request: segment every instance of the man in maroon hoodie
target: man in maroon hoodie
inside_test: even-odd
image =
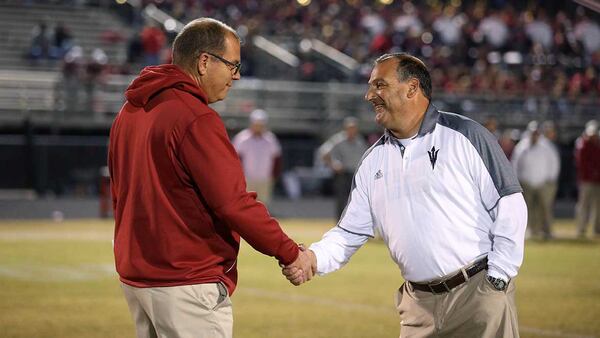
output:
[[[582,135],[576,140],[575,149],[575,161],[577,170],[577,174],[579,193],[576,216],[577,219],[578,237],[585,237],[587,225],[590,220],[592,224],[595,236],[600,236],[600,137],[598,131],[598,122],[593,120],[586,122],[586,127]]]
[[[127,101],[116,118],[111,129],[108,162],[110,171],[115,221],[114,248],[116,266],[128,304],[136,325],[138,337],[231,337],[233,319],[230,299],[237,282],[236,263],[241,236],[255,249],[278,260],[281,265],[299,267],[307,280],[313,276],[309,258],[282,230],[276,220],[271,218],[264,205],[256,201],[256,194],[246,192],[246,185],[240,161],[228,138],[222,119],[207,105],[225,98],[234,80],[240,79],[240,41],[234,30],[217,20],[204,18],[190,22],[175,39],[173,47],[173,64],[145,68],[126,90]]]

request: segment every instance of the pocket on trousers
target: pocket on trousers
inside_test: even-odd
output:
[[[209,283],[205,284],[197,284],[191,286],[194,294],[195,298],[201,306],[207,310],[213,310],[217,308],[227,297],[227,289],[220,283]],[[225,291],[222,291],[221,287],[225,289]],[[225,294],[223,297],[223,293]]]
[[[395,303],[396,309],[399,309],[399,307],[402,301],[404,293],[404,289],[406,282],[401,285],[401,287],[397,290],[396,294],[396,298]]]
[[[220,282],[217,283],[218,295],[217,303],[213,309],[211,310],[214,310],[224,303],[228,298],[228,290],[224,284]]]

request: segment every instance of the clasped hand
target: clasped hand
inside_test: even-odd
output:
[[[297,259],[289,265],[282,268],[282,273],[293,285],[297,286],[311,280],[315,273],[316,273],[317,267],[316,257],[313,251],[306,249],[301,243],[299,246],[300,252]]]

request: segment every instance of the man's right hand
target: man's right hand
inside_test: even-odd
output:
[[[310,281],[316,272],[317,264],[316,259],[316,255],[310,250],[305,249],[303,245],[299,245],[300,251],[298,258],[294,262],[287,266],[282,269],[283,274],[293,285],[297,286],[308,281]]]

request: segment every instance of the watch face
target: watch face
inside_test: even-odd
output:
[[[506,286],[506,282],[500,279],[498,279],[494,285],[497,290],[501,291],[505,290]]]
[[[488,276],[487,278],[488,280],[496,290],[500,291],[504,291],[506,289],[507,285],[507,284],[504,280],[497,278],[493,278],[495,277]]]

